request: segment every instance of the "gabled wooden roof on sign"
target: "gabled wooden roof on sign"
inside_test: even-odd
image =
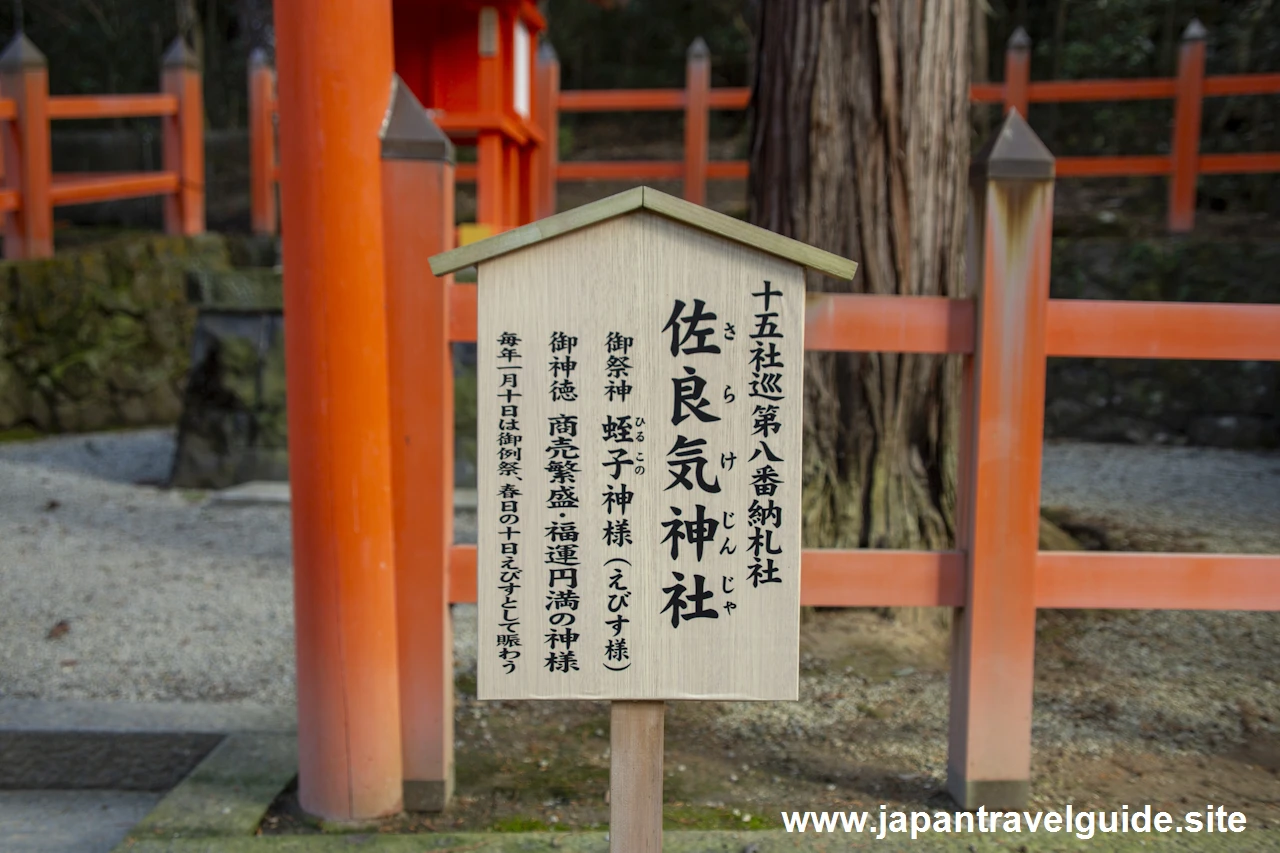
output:
[[[638,187],[432,257],[429,261],[432,272],[439,277],[535,244],[617,217],[641,210],[646,210],[692,227],[776,256],[836,278],[851,280],[858,266],[855,262],[677,198],[648,187]]]

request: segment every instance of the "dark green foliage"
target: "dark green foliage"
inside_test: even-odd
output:
[[[698,36],[705,40],[712,55],[712,87],[748,86],[756,3],[751,0],[616,0],[599,4],[582,0],[548,0],[546,6],[550,37],[561,61],[561,89],[679,88],[684,86],[686,51]],[[679,113],[654,112],[628,116],[561,114],[561,125],[569,142],[605,144],[674,141],[679,144],[682,124]],[[713,113],[712,139],[738,135],[745,129],[745,113]],[[591,156],[577,148],[577,157]]]
[[[25,5],[25,30],[30,40],[48,57],[50,94],[104,94],[157,92],[159,85],[161,55],[178,34],[183,31],[203,62],[205,107],[209,126],[221,128],[246,126],[246,83],[248,56],[255,45],[269,44],[270,33],[262,31],[270,19],[270,0],[189,0],[184,4],[171,0],[29,0]],[[0,36],[6,43],[15,29],[11,3],[0,3]],[[182,4],[196,12],[190,26],[180,27],[176,10]],[[156,127],[156,119],[112,122],[112,126]]]
[[[713,58],[712,86],[743,86],[748,78],[748,57],[753,43],[754,3],[741,0],[622,0],[601,4],[578,0],[549,0],[546,5],[551,39],[561,61],[561,88],[654,88],[683,86],[686,51],[695,38],[702,37],[707,43]]]
[[[152,92],[158,88],[160,54],[181,30],[196,47],[204,63],[206,112],[210,129],[245,125],[246,65],[254,46],[273,47],[269,0],[42,0],[26,3],[26,32],[50,60],[50,87],[55,94]],[[1198,15],[1208,30],[1208,72],[1212,74],[1280,71],[1280,5],[1265,0],[1219,3],[1202,0],[989,0],[987,70],[992,81],[1003,77],[1003,46],[1016,26],[1024,24],[1033,39],[1032,76],[1036,80],[1166,76],[1176,73],[1178,41],[1187,23]],[[753,0],[546,0],[552,42],[561,58],[563,88],[677,87],[683,84],[685,52],[695,37],[705,38],[713,56],[713,86],[749,86],[757,2]],[[1168,152],[1172,103],[1157,102],[1037,105],[1030,112],[1033,126],[1057,155],[1156,154]],[[679,144],[681,120],[678,113],[645,113],[638,115],[562,115],[562,137],[573,142],[571,156],[628,156],[613,149],[633,143],[671,143],[673,157]],[[1280,150],[1280,121],[1275,98],[1251,97],[1206,100],[1203,151],[1215,152]],[[1224,176],[1201,179],[1201,207],[1233,211],[1273,212],[1280,207],[1280,185],[1273,176]],[[747,117],[740,112],[713,115],[713,139],[741,138]],[[0,35],[13,33],[12,5],[0,2]],[[1164,181],[1149,181],[1152,209],[1163,209]],[[153,118],[110,122],[114,126],[157,131]],[[717,156],[745,156],[741,144]],[[57,127],[71,129],[99,123],[63,122]],[[178,9],[187,9],[191,20],[180,26]]]
[[[1274,72],[1280,69],[1280,5],[1264,0],[1224,3],[1201,0],[994,0],[990,1],[988,76],[993,81],[1003,80],[1004,46],[1016,27],[1022,24],[1033,40],[1031,80],[1071,80],[1176,76],[1181,35],[1192,19],[1197,17],[1208,31],[1206,71],[1208,75]],[[1170,99],[1128,103],[1038,104],[1031,107],[1029,121],[1057,156],[1169,154],[1173,108]],[[1209,153],[1280,151],[1280,117],[1274,97],[1206,98],[1203,111],[1201,151]],[[1208,209],[1273,213],[1280,209],[1280,183],[1270,175],[1201,178],[1199,206]],[[1165,181],[1152,181],[1150,192],[1163,203]]]
[[[1108,441],[1185,443],[1229,447],[1277,447],[1280,443],[1280,364],[1259,362],[1103,359],[1050,359],[1047,374],[1046,436]],[[1280,263],[1280,245],[1272,240],[1232,240],[1193,237],[1189,239],[1130,240],[1058,238],[1053,245],[1052,297],[1115,300],[1264,304],[1280,302],[1280,285],[1270,272]]]

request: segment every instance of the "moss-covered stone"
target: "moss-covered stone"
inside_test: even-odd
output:
[[[170,484],[185,488],[219,488],[250,480],[279,480],[287,478],[287,451],[283,319],[279,310],[250,311],[205,307],[199,311],[192,347],[191,370],[184,394],[177,453]]]
[[[228,235],[226,243],[232,265],[237,268],[273,268],[279,265],[281,258],[280,238],[275,235],[239,235]]]
[[[210,270],[191,270],[187,275],[187,291],[188,299],[201,305],[218,308],[263,309],[279,310],[283,308],[283,282],[281,273],[273,269],[254,269]]]
[[[185,274],[191,269],[231,269],[225,240],[213,234],[193,238],[130,234],[65,250],[52,259],[0,262],[0,430],[26,428],[46,432],[89,430],[173,422],[178,411],[195,311],[186,299]]]

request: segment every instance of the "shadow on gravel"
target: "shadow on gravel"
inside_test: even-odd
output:
[[[113,433],[101,433],[48,438],[0,445],[0,461],[9,462],[58,472],[75,474],[109,482],[129,484],[158,485],[167,482],[175,449],[176,438],[173,429],[163,428]]]

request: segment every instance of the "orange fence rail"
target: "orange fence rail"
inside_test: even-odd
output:
[[[1280,173],[1280,152],[1216,154],[1200,154],[1201,113],[1204,97],[1280,95],[1280,73],[1204,76],[1206,30],[1194,20],[1182,36],[1176,77],[1069,81],[1030,81],[1030,38],[1019,29],[1006,48],[1004,82],[972,84],[970,97],[973,104],[998,104],[1026,115],[1029,104],[1151,100],[1174,100],[1175,112],[1169,154],[1065,157],[1057,159],[1058,178],[1169,177],[1168,228],[1177,233],[1193,228],[1196,186],[1199,175]],[[751,90],[739,87],[711,89],[703,81],[709,70],[709,58],[698,41],[688,54],[684,89],[593,90],[561,91],[552,85],[555,108],[548,112],[558,119],[559,113],[681,111],[685,113],[685,144],[683,160],[559,161],[548,151],[548,169],[556,181],[683,181],[685,198],[696,201],[705,198],[707,180],[744,180],[749,170],[745,160],[711,161],[707,159],[708,112],[715,110],[730,111],[747,109]],[[255,176],[255,220],[267,231],[271,201],[266,186],[275,164],[255,143],[253,167]],[[250,94],[261,105],[270,104],[265,83],[251,77]],[[554,180],[537,188],[545,212],[554,202]],[[457,167],[457,181],[476,181],[476,167],[464,164]],[[552,146],[558,138],[554,122],[543,133]],[[260,118],[253,128],[269,128],[270,115]]]
[[[820,351],[946,354],[962,358],[964,415],[958,452],[959,535],[952,551],[805,549],[802,554],[801,603],[812,607],[917,606],[956,608],[956,643],[952,655],[949,790],[963,807],[1023,807],[1029,794],[1036,610],[1046,608],[1280,610],[1280,555],[1064,552],[1037,549],[1046,366],[1049,357],[1077,357],[1280,361],[1280,305],[1197,304],[1049,299],[1054,160],[1046,154],[1030,178],[1002,179],[998,147],[977,171],[990,177],[972,186],[975,221],[970,229],[968,298],[812,293],[806,305],[805,348]],[[438,281],[437,323],[430,327],[435,358],[422,368],[428,375],[452,376],[448,343],[476,341],[477,286]],[[450,602],[476,601],[476,548],[470,545],[440,545],[428,569]],[[412,508],[411,517],[452,516],[451,469],[443,455],[433,461],[432,503]],[[1031,136],[1008,147],[1025,152],[1039,145],[1021,117],[1009,115],[1003,134]],[[443,716],[448,698],[442,693],[428,701]],[[451,188],[456,176],[445,173],[439,182]]]
[[[1035,560],[1037,607],[1280,610],[1280,556],[1042,552]],[[1280,305],[1255,305],[1047,300],[1043,345],[1046,357],[1078,357],[1280,361]],[[815,293],[806,310],[805,348],[814,351],[929,353],[971,356],[975,353],[975,301],[971,299]],[[930,552],[805,550],[802,603],[817,606],[963,606],[964,552]],[[475,285],[450,285],[450,339],[472,343],[476,333]],[[455,546],[450,553],[452,601],[475,602],[474,546]]]
[[[1031,82],[1029,78],[1030,39],[1021,31],[1011,39],[1006,52],[1005,82],[976,84],[971,87],[971,103],[997,103],[1026,115],[1029,103],[1053,103],[1174,99],[1176,114],[1170,155],[1071,157],[1057,160],[1058,177],[1172,176],[1168,222],[1172,231],[1189,231],[1194,223],[1195,182],[1199,174],[1239,174],[1280,172],[1280,153],[1199,154],[1201,102],[1206,97],[1280,94],[1280,74],[1204,76],[1205,29],[1193,21],[1182,37],[1177,78]],[[691,109],[688,87],[684,90],[581,91],[560,93],[558,106],[561,112],[582,112]],[[626,163],[575,161],[560,164],[556,177],[566,181],[622,179]],[[633,180],[691,175],[687,148],[685,161],[639,163],[631,175]],[[692,109],[740,110],[748,107],[749,89],[714,89],[705,105],[692,103]],[[706,178],[738,178],[746,174],[747,164],[742,160],[708,164]]]
[[[204,231],[204,156],[201,78],[193,54],[181,40],[176,40],[162,59],[162,93],[91,96],[49,96],[46,59],[20,32],[0,56],[0,122],[7,123],[1,168],[0,208],[5,214],[4,254],[7,259],[50,257],[53,252],[53,208],[60,206],[148,196],[164,196],[166,230],[171,233],[192,235]],[[164,161],[162,171],[133,173],[53,173],[50,156],[50,123],[56,120],[157,117],[162,123]]]
[[[87,119],[176,116],[180,110],[177,96],[169,94],[144,94],[140,95],[77,96],[60,96],[49,98],[48,117],[52,119]]]

